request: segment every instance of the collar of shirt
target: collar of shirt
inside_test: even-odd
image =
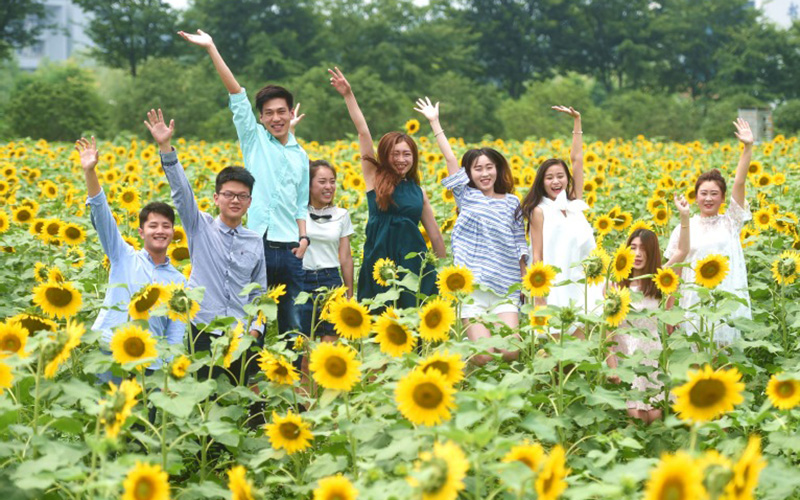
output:
[[[150,254],[146,249],[142,248],[138,253],[142,255],[155,267],[170,267],[171,263],[169,256],[165,256],[165,261],[160,264],[155,263],[152,258]]]
[[[294,134],[290,132],[288,136],[287,142],[284,146],[275,136],[265,129],[270,140],[283,147],[299,147],[299,143],[298,143]]]
[[[229,233],[238,234],[241,230],[242,226],[241,221],[238,226],[234,228],[230,227],[223,222],[218,216],[215,220],[217,224],[218,229],[223,233]]]

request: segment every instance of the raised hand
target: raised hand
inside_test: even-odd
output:
[[[754,141],[754,137],[749,125],[747,121],[741,118],[737,118],[733,123],[736,128],[735,134],[738,140],[740,140],[743,144],[748,145],[752,145]]]
[[[299,114],[300,107],[300,103],[298,102],[295,107],[293,111],[293,117],[290,121],[290,130],[293,132],[295,128],[305,116],[305,114]]]
[[[330,82],[333,87],[344,97],[352,93],[352,89],[349,83],[337,66],[334,70],[328,69],[329,74],[331,74]]]
[[[690,210],[690,206],[688,202],[683,195],[674,194],[674,201],[677,210],[681,216],[681,217],[685,216],[689,216]]]
[[[425,97],[424,100],[420,97],[416,102],[416,107],[413,109],[423,114],[429,121],[436,121],[439,117],[439,101],[434,106],[428,97]]]
[[[190,34],[183,31],[179,31],[178,34],[183,38],[191,43],[207,49],[213,46],[214,44],[213,40],[210,35],[198,29],[196,34]]]
[[[560,106],[552,106],[551,109],[559,112],[567,114],[575,118],[580,118],[581,114],[576,110],[572,107]]]
[[[148,119],[144,122],[156,143],[160,145],[168,145],[173,134],[174,130],[174,120],[170,120],[169,125],[166,124],[161,109],[155,110],[151,109],[147,114]]]
[[[96,166],[99,160],[98,150],[97,150],[95,137],[91,136],[91,143],[87,139],[83,137],[78,141],[76,141],[75,149],[79,154],[82,168],[85,171],[93,170]]]

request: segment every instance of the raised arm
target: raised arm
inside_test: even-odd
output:
[[[683,195],[679,196],[675,195],[674,200],[676,208],[680,215],[680,231],[677,250],[673,252],[666,264],[667,267],[683,262],[689,254],[691,245],[690,236],[690,209],[689,204],[686,200]]]
[[[305,116],[305,113],[301,114],[299,113],[300,109],[300,104],[298,101],[292,113],[293,117],[290,121],[290,132],[292,135],[296,135],[295,131],[296,127],[302,120]]]
[[[745,201],[745,187],[748,169],[751,161],[754,138],[748,122],[741,118],[737,118],[733,123],[736,128],[735,134],[737,138],[743,145],[743,147],[737,167],[732,190],[732,197],[740,207],[744,207]]]
[[[550,109],[573,116],[573,123],[572,142],[570,154],[570,160],[572,165],[573,187],[573,196],[578,200],[582,199],[582,194],[584,181],[583,162],[583,148],[581,114],[572,107],[560,106],[554,106]]]
[[[421,113],[428,119],[437,142],[437,144],[445,159],[449,175],[453,175],[458,172],[459,168],[457,159],[453,152],[449,142],[439,121],[439,101],[434,106],[427,96],[425,99],[420,98],[417,100],[415,110]]]
[[[356,128],[358,134],[361,160],[362,173],[364,177],[367,191],[373,190],[374,185],[374,180],[376,169],[375,165],[365,159],[370,158],[375,158],[374,147],[372,137],[366,121],[354,95],[350,85],[339,68],[335,66],[334,70],[327,69],[331,76],[330,83],[344,99],[350,116]]]
[[[84,172],[84,176],[87,188],[87,193],[90,198],[96,196],[100,193],[101,188],[98,177],[95,169],[98,162],[99,158],[95,137],[91,136],[91,143],[85,138],[82,137],[78,142],[77,140],[75,150],[79,153],[81,165]]]
[[[241,92],[242,88],[227,65],[218,51],[210,35],[198,29],[196,34],[190,34],[180,30],[178,34],[186,40],[205,49],[208,53],[223,83],[230,94],[237,94]]]

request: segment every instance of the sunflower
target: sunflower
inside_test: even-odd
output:
[[[419,315],[420,319],[419,334],[425,340],[430,342],[439,341],[446,341],[449,337],[450,330],[456,319],[454,310],[449,302],[438,297],[424,305],[420,311]]]
[[[128,312],[132,319],[149,319],[151,310],[167,300],[169,293],[168,289],[163,285],[156,283],[151,283],[138,291],[134,294],[129,303]]]
[[[729,269],[728,258],[721,255],[709,255],[695,264],[695,282],[700,285],[707,288],[712,289],[716,287],[723,281],[727,274]]]
[[[73,246],[75,245],[79,245],[85,242],[86,238],[86,232],[82,227],[74,223],[67,223],[62,225],[59,231],[59,238],[69,245]]]
[[[560,445],[556,445],[551,451],[549,455],[543,464],[541,472],[538,474],[535,485],[537,493],[537,500],[556,500],[566,488],[567,484],[564,479],[570,470],[565,467],[565,454],[564,450]]]
[[[200,305],[188,295],[186,287],[181,284],[173,284],[166,286],[165,300],[167,305],[167,314],[170,320],[189,323],[199,311]]]
[[[252,492],[253,487],[246,477],[246,470],[242,465],[237,465],[227,471],[228,481],[227,485],[232,494],[232,500],[255,500],[255,497]]]
[[[275,412],[272,413],[272,423],[264,425],[264,428],[273,448],[276,450],[284,449],[289,455],[302,451],[310,447],[310,441],[314,439],[310,429],[310,423],[306,422],[298,415],[289,410],[286,416],[280,416]]]
[[[313,374],[313,379],[324,388],[336,390],[350,391],[355,383],[361,378],[360,367],[361,363],[355,359],[357,352],[347,345],[324,342],[319,344],[311,353],[309,367]]]
[[[136,397],[141,393],[142,389],[135,379],[125,379],[118,386],[112,382],[109,383],[110,389],[107,399],[100,401],[100,422],[104,425],[107,435],[112,438],[116,438],[122,426],[130,415],[132,409],[137,403]]]
[[[33,222],[35,214],[32,209],[26,206],[22,206],[15,208],[12,212],[12,218],[14,222],[21,224],[29,224]]]
[[[619,212],[613,219],[614,230],[623,231],[632,224],[633,218],[631,212]]]
[[[552,282],[555,278],[557,273],[553,267],[540,261],[529,267],[523,281],[523,285],[530,293],[534,297],[541,297],[545,296],[549,293]]]
[[[451,354],[448,350],[443,352],[437,352],[429,356],[418,364],[418,368],[424,372],[431,370],[439,371],[444,377],[447,383],[454,385],[462,380],[464,376],[464,370],[465,364],[458,353]]]
[[[389,287],[389,280],[395,279],[397,276],[397,266],[391,259],[385,258],[381,258],[373,265],[373,278],[377,284],[383,287]]]
[[[0,389],[11,389],[13,385],[13,373],[11,367],[4,362],[0,361]]]
[[[122,237],[125,242],[137,251],[141,249],[141,247],[140,240],[134,237],[126,235]]]
[[[261,351],[258,362],[267,379],[274,383],[286,385],[292,385],[299,380],[299,376],[293,365],[282,356],[278,357],[273,355],[266,349]]]
[[[0,359],[11,356],[15,354],[21,357],[26,357],[25,347],[29,336],[29,331],[18,322],[8,321],[0,323]]]
[[[465,488],[464,479],[469,468],[469,463],[460,447],[451,441],[445,443],[435,442],[433,448],[433,452],[422,452],[415,467],[417,474],[413,477],[409,477],[408,481],[412,486],[422,491],[422,500],[456,500],[460,491]]]
[[[439,273],[437,283],[441,294],[448,296],[452,296],[455,294],[470,294],[473,290],[473,276],[470,270],[463,266],[450,266],[442,269]]]
[[[544,460],[544,449],[540,444],[536,443],[531,444],[527,439],[521,445],[513,446],[511,450],[503,457],[502,462],[506,463],[510,463],[518,461],[524,463],[533,473],[537,472]]]
[[[652,472],[645,486],[645,500],[696,500],[705,498],[702,469],[698,467],[694,459],[685,452],[680,451],[673,455],[663,454],[659,463]]]
[[[377,334],[375,338],[379,344],[381,352],[388,354],[394,357],[401,357],[402,355],[412,351],[417,341],[416,337],[402,324],[398,320],[393,310],[389,308],[376,320],[374,328]]]
[[[760,438],[756,436],[751,436],[748,441],[748,444],[739,460],[733,467],[734,476],[727,486],[726,491],[728,500],[752,500],[758,482],[758,478],[761,471],[766,465],[766,461],[763,459],[760,448]]]
[[[46,331],[55,332],[57,329],[57,324],[51,320],[39,315],[26,313],[22,313],[9,318],[8,321],[11,322],[18,323],[28,331],[30,335],[34,335],[40,331]]]
[[[34,263],[34,277],[37,283],[44,283],[48,281],[48,269],[45,263],[39,262]]]
[[[319,486],[313,492],[313,500],[355,500],[358,495],[358,491],[347,478],[338,473],[337,475],[324,478],[319,480]]]
[[[135,466],[128,474],[123,484],[124,489],[122,500],[170,500],[169,489],[168,474],[158,465],[149,465],[137,461]]]
[[[139,363],[143,360],[157,357],[156,344],[156,339],[152,336],[151,332],[140,327],[134,323],[117,329],[112,338],[110,345],[113,359],[118,363],[122,365],[135,362]],[[139,370],[144,366],[149,366],[150,362],[138,365]]]
[[[628,278],[633,268],[635,257],[629,246],[623,243],[615,252],[612,258],[612,264],[611,271],[615,281],[620,282]]]
[[[10,225],[8,213],[3,210],[0,210],[0,234],[5,232],[9,230]]]
[[[416,425],[425,425],[429,426],[436,425],[451,418],[450,409],[454,407],[454,390],[442,373],[437,370],[430,370],[426,372],[415,368],[399,381],[395,393],[395,397],[399,410],[403,416]]]
[[[597,231],[601,235],[606,235],[610,233],[614,228],[614,221],[611,216],[605,215],[601,215],[595,219],[593,226]]]
[[[715,371],[707,364],[702,370],[689,372],[689,380],[683,385],[672,390],[678,401],[672,406],[682,420],[690,420],[698,422],[710,421],[733,409],[735,405],[739,404],[744,400],[741,393],[744,389],[744,383],[740,382],[741,375],[736,368]]]
[[[787,285],[794,282],[800,272],[800,253],[792,250],[787,250],[782,253],[779,258],[774,261],[772,267],[772,274],[777,283],[781,285]]]
[[[359,303],[355,298],[350,298],[337,301],[330,306],[326,319],[335,326],[333,327],[339,335],[350,340],[355,340],[364,338],[368,336],[371,330],[371,319],[367,308]]]
[[[224,352],[223,365],[225,368],[229,368],[234,360],[234,354],[236,354],[241,341],[241,339],[244,333],[244,325],[240,320],[233,329],[228,330],[225,334],[227,336],[228,342]]]
[[[75,315],[79,310],[82,304],[82,299],[81,295],[73,286],[70,282],[56,283],[48,282],[36,286],[33,291],[34,293],[33,302],[39,306],[44,313],[52,317],[63,318],[69,318]]]
[[[54,266],[48,269],[46,282],[58,283],[62,283],[67,281],[61,270],[58,267]]]
[[[773,406],[780,409],[789,410],[800,404],[800,380],[789,378],[779,378],[779,374],[771,376],[766,388],[766,394],[769,398]]]
[[[181,262],[190,259],[190,255],[188,247],[185,245],[173,245],[169,251],[169,255],[171,260],[177,262]]]
[[[286,294],[286,284],[280,284],[275,286],[269,287],[267,291],[267,297],[275,301],[275,303],[279,303],[280,298]]]
[[[583,262],[582,262],[585,278],[588,284],[592,285],[601,283],[603,280],[606,272],[610,263],[610,258],[601,246],[597,246]]]
[[[648,222],[643,220],[638,220],[632,224],[628,232],[629,237],[634,232],[639,229],[645,229],[653,231],[654,227]]]
[[[666,295],[670,295],[676,292],[679,286],[679,277],[672,268],[659,268],[656,273],[653,281],[662,294]]]
[[[415,119],[411,119],[406,122],[405,127],[407,134],[412,135],[416,134],[419,131],[420,127],[420,122]]]
[[[762,208],[755,212],[753,216],[753,220],[758,229],[762,230],[766,230],[770,228],[772,221],[773,217],[771,211],[767,208]]]
[[[133,187],[125,187],[120,192],[117,198],[120,207],[130,213],[133,213],[138,211],[140,207],[140,196],[138,190]]]
[[[608,288],[603,308],[603,315],[608,325],[614,327],[619,326],[629,312],[631,300],[630,295],[630,290],[626,287],[620,288]]]
[[[186,232],[182,226],[174,226],[174,230],[173,237],[171,242],[173,243],[180,244],[186,242],[187,238]]]
[[[535,306],[533,310],[530,311],[529,315],[529,319],[534,329],[538,330],[542,330],[549,324],[550,315],[543,314],[539,311],[545,310],[545,306]]]
[[[173,361],[170,365],[170,375],[174,378],[178,380],[183,378],[187,375],[187,371],[191,364],[191,360],[185,355],[181,355],[173,360]]]

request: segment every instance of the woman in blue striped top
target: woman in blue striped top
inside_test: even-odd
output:
[[[426,98],[417,100],[417,110],[429,120],[439,147],[445,159],[449,175],[441,183],[453,192],[459,211],[451,239],[455,264],[467,267],[473,274],[475,281],[491,291],[477,290],[472,294],[473,303],[463,305],[461,316],[467,328],[466,333],[471,340],[490,337],[492,333],[482,324],[470,320],[494,313],[505,325],[515,329],[519,326],[519,291],[509,294],[508,289],[520,281],[526,270],[528,251],[522,218],[517,215],[519,200],[514,193],[513,179],[507,160],[498,152],[492,148],[471,149],[463,155],[460,168],[439,121],[439,102],[434,105]],[[491,360],[491,355],[477,355],[472,358],[473,364],[482,365]],[[505,360],[517,358],[518,351],[501,351]]]

